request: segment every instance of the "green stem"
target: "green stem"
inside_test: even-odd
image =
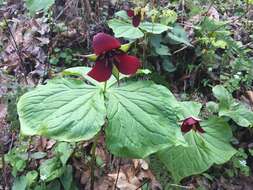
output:
[[[107,86],[107,82],[106,80],[104,84],[104,89],[103,91],[105,94]]]
[[[90,190],[94,190],[95,177],[94,173],[96,162],[96,156],[95,154],[96,148],[100,134],[100,132],[95,136],[91,151],[92,155],[91,162],[91,171],[90,186]]]

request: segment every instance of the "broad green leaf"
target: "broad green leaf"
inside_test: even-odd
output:
[[[46,160],[43,162],[41,164],[39,168],[40,175],[40,179],[43,181],[48,182],[53,180],[61,176],[63,173],[65,169],[65,167],[63,167],[61,162],[59,158],[57,157],[53,157],[53,158]]]
[[[74,142],[91,139],[101,128],[105,121],[106,111],[104,104],[104,98],[100,87],[88,85],[79,80],[59,78],[50,81],[45,85],[41,85],[21,97],[17,105],[19,117],[21,125],[21,132],[26,135],[40,135],[62,141]]]
[[[220,116],[226,116],[230,118],[234,121],[239,125],[243,127],[248,127],[253,125],[253,112],[248,109],[247,107],[240,103],[235,102],[230,106],[229,110],[223,109],[220,110],[219,113]]]
[[[25,176],[19,176],[21,177],[16,177],[13,184],[12,189],[13,190],[26,190],[27,185],[27,181]]]
[[[38,11],[42,11],[40,10],[47,11],[55,2],[55,0],[25,0],[26,6],[31,14],[32,15],[33,15]]]
[[[219,116],[225,116],[230,118],[240,126],[244,127],[248,127],[253,125],[253,112],[244,105],[241,103],[236,101],[228,91],[222,85],[218,85],[213,88],[214,97],[215,96],[219,101]]]
[[[140,27],[141,29],[146,31],[147,32],[154,34],[161,34],[163,32],[168,31],[166,30],[171,29],[171,27],[161,24],[157,23],[147,22],[142,22],[140,25]]]
[[[184,28],[179,25],[177,25],[171,30],[172,31],[168,33],[168,37],[172,40],[171,43],[174,44],[183,43],[189,46],[192,46],[189,41],[187,35],[187,34],[184,29]]]
[[[142,31],[137,27],[134,27],[131,23],[125,22],[121,20],[117,19],[112,19],[108,21],[108,26],[112,29],[114,33],[116,38],[122,37],[130,39],[135,39],[142,38],[144,35]]]
[[[177,102],[179,103],[178,111],[178,115],[181,120],[182,120],[189,117],[194,116],[194,117],[198,117],[199,114],[202,107],[202,104],[197,102],[189,101],[185,101],[181,102]]]
[[[54,150],[54,152],[58,153],[60,157],[60,159],[62,163],[62,165],[65,165],[67,162],[69,158],[73,152],[74,150],[73,145],[72,147],[69,143],[65,142],[62,142],[58,143]]]
[[[185,177],[201,173],[205,171],[209,168],[214,164],[222,164],[230,160],[230,159],[237,151],[228,143],[232,137],[232,133],[230,128],[224,120],[220,118],[213,117],[208,120],[201,123],[201,128],[202,126],[206,133],[201,134],[192,130],[184,135],[186,142],[190,145],[185,147],[181,146],[176,146],[165,149],[159,152],[158,156],[168,169],[171,173],[175,181],[178,182]]]
[[[156,85],[152,82],[148,81],[140,81],[138,82],[128,82],[118,87],[114,86],[108,89],[106,96],[108,100],[107,106],[108,108],[108,126],[106,129],[106,142],[107,146],[112,153],[117,156],[127,157],[142,158],[147,156],[162,149],[176,144],[180,144],[184,143],[178,126],[176,116],[170,105],[171,92],[166,88],[162,86]]]

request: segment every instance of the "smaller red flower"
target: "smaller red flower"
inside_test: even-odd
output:
[[[95,53],[98,57],[94,67],[93,68],[88,74],[89,76],[98,81],[101,82],[108,80],[111,77],[112,73],[113,65],[115,65],[119,72],[126,75],[131,75],[136,73],[141,64],[138,58],[134,56],[131,56],[119,49],[121,45],[119,41],[113,37],[107,34],[103,33],[99,33],[94,36],[92,44]]]
[[[136,14],[135,14],[134,10],[130,9],[128,11],[127,9],[127,14],[131,19],[132,17],[132,23],[134,27],[138,27],[141,21],[141,11],[137,11],[139,12]]]
[[[199,121],[200,123],[200,119],[193,117],[188,117],[190,118],[186,118],[183,122],[181,126],[181,131],[184,133],[186,133],[190,131],[191,130],[197,131],[201,133],[202,133],[206,132],[201,128]]]

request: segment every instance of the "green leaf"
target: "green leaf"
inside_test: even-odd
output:
[[[142,31],[137,27],[134,27],[131,23],[125,22],[121,20],[117,19],[112,19],[108,21],[108,25],[113,31],[116,38],[125,37],[123,38],[134,39],[142,38],[144,35]]]
[[[140,27],[143,31],[144,30],[149,33],[156,34],[161,34],[163,32],[167,31],[167,30],[172,28],[170,27],[162,24],[156,23],[146,22],[142,22],[140,25]]]
[[[60,159],[62,163],[62,165],[65,165],[67,162],[72,153],[73,153],[74,149],[69,143],[65,142],[62,142],[58,143],[54,150],[54,152],[58,153],[60,155]]]
[[[29,171],[26,175],[27,186],[31,186],[32,184],[36,182],[38,176],[38,172],[34,170],[33,171]]]
[[[30,15],[34,15],[37,12],[42,10],[43,11],[47,11],[55,2],[55,0],[25,0],[26,6],[29,11],[32,14]]]
[[[16,177],[13,184],[12,189],[13,190],[26,190],[27,185],[27,181],[25,176],[19,176],[21,177]]]
[[[58,157],[54,157],[54,158],[49,159],[42,162],[39,168],[40,174],[40,179],[43,181],[48,182],[53,180],[61,176],[63,173],[65,169],[62,165],[61,162]]]
[[[218,113],[219,111],[219,106],[216,102],[210,101],[206,104],[206,106],[207,110],[212,113]]]
[[[236,101],[228,91],[222,85],[218,85],[213,88],[214,97],[215,96],[219,101],[219,116],[225,116],[230,118],[240,126],[244,127],[248,127],[253,125],[253,112],[246,107],[246,106],[241,103]]]
[[[187,34],[184,29],[184,28],[179,25],[177,25],[171,30],[172,31],[168,33],[168,37],[172,40],[170,43],[175,44],[183,43],[189,46],[192,46],[189,41],[187,35]]]
[[[126,11],[124,10],[122,10],[117,12],[116,11],[115,16],[123,19],[128,20],[129,18]]]
[[[215,97],[219,100],[220,104],[220,107],[223,109],[229,109],[230,106],[233,101],[234,101],[232,95],[226,90],[224,86],[220,85],[216,85],[212,90]]]
[[[21,125],[21,132],[26,135],[40,135],[62,141],[74,142],[91,139],[101,128],[105,121],[106,113],[104,102],[104,98],[100,87],[88,85],[79,80],[78,80],[60,78],[49,81],[48,84],[39,86],[35,89],[27,93],[21,97],[17,105],[19,117]]]
[[[35,159],[41,159],[47,156],[47,153],[45,152],[35,152],[36,153],[32,153],[30,156],[30,158]]]
[[[72,176],[73,170],[71,165],[67,165],[67,166],[63,174],[60,178],[60,180],[64,188],[64,190],[71,190],[71,186],[73,181],[73,177]]]
[[[170,57],[166,56],[162,56],[162,65],[163,69],[167,72],[173,72],[177,69],[176,68],[171,61]]]
[[[152,82],[148,81],[140,81],[138,82],[128,82],[118,87],[112,87],[108,89],[106,95],[108,99],[108,126],[106,129],[106,142],[107,146],[112,153],[117,156],[127,157],[142,158],[169,146],[183,143],[182,136],[179,131],[179,126],[177,125],[176,116],[170,105],[168,99],[172,96],[168,89],[162,86],[156,85]]]
[[[101,83],[100,83],[89,76],[87,74],[91,69],[91,67],[74,67],[66,69],[62,72],[63,77],[64,76],[77,76],[82,77],[88,81],[92,84],[96,86],[101,86]]]
[[[180,119],[181,120],[182,120],[189,117],[194,116],[194,117],[198,117],[199,114],[202,107],[202,104],[197,102],[191,101],[184,101],[182,102],[178,102],[179,104],[178,110],[177,113],[178,111],[178,115]]]
[[[171,173],[175,181],[178,182],[185,177],[192,175],[199,174],[205,171],[209,168],[214,164],[222,164],[228,161],[236,152],[229,143],[229,142],[232,137],[232,133],[230,128],[224,120],[220,118],[213,117],[208,120],[201,123],[201,128],[202,126],[206,133],[201,134],[192,130],[184,135],[185,139],[189,146],[176,146],[165,149],[159,152],[158,156],[168,169]]]

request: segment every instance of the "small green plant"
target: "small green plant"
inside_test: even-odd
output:
[[[63,50],[62,50],[59,48],[55,48],[53,51],[52,55],[50,57],[49,61],[51,65],[56,66],[62,66],[66,68],[73,67],[73,66],[82,65],[82,62],[78,59],[74,57],[73,58],[74,50],[70,48],[66,48]]]
[[[61,186],[66,190],[77,189],[74,183],[72,175],[73,171],[72,166],[66,163],[73,152],[73,144],[62,142],[56,145],[53,150],[54,156],[50,158],[46,158],[48,153],[42,152],[34,152],[32,153],[28,151],[28,143],[20,145],[18,145],[14,148],[5,156],[6,162],[12,166],[12,174],[15,178],[12,188],[14,190],[37,189],[42,190],[46,190],[50,188],[60,190]],[[43,159],[43,160],[38,169],[39,170],[33,170],[27,171],[25,169],[30,161],[35,160],[39,160]]]

